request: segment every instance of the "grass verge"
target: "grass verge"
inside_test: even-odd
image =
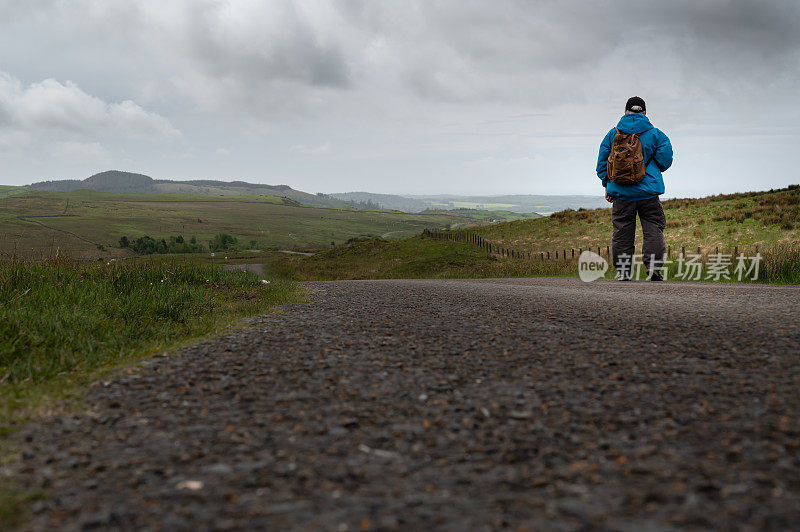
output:
[[[105,372],[135,359],[161,350],[175,347],[218,332],[242,318],[267,312],[276,305],[301,299],[299,287],[291,281],[278,279],[265,283],[255,275],[241,271],[226,271],[216,266],[179,260],[86,263],[62,259],[36,262],[0,262],[0,418],[0,441],[7,459],[11,453],[9,435],[31,418],[51,411],[56,401],[74,396],[84,386]],[[15,488],[12,483],[0,479],[0,528],[13,525],[25,503],[38,496]]]
[[[263,254],[249,260],[266,263],[265,269],[275,275],[300,281],[329,280],[409,278],[479,278],[504,277],[578,277],[577,249],[574,256],[568,252],[565,260],[561,251],[558,257],[544,260],[515,258],[490,255],[479,247],[463,241],[441,240],[422,235],[406,239],[390,241],[379,239],[368,239],[320,252],[310,257],[278,254]],[[751,280],[752,272],[742,272],[741,282],[785,284],[800,284],[800,246],[776,244],[760,250],[761,259],[756,280]],[[685,275],[686,279],[678,279],[679,267],[675,253],[671,256],[667,271],[667,279],[672,281],[685,280],[737,282],[736,259],[732,256],[728,278],[710,275],[709,265],[715,260],[712,252],[705,252],[701,260],[703,266],[700,277],[695,279],[695,274]],[[613,279],[616,273],[612,266],[605,276]],[[753,263],[748,253],[744,265],[749,268]],[[640,268],[640,279],[645,277],[644,268]],[[685,274],[689,268],[682,266]]]
[[[436,240],[423,234],[400,240],[368,239],[320,252],[310,257],[274,253],[269,256],[263,256],[266,270],[276,275],[300,281],[322,280],[413,278],[471,278],[549,276],[567,276],[576,274],[575,265],[564,260],[536,261],[501,258],[489,255],[480,248],[461,242]]]

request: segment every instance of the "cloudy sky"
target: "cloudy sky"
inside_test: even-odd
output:
[[[166,179],[218,179],[289,185],[310,192],[368,191],[390,193],[537,194],[602,193],[594,172],[599,141],[618,119],[629,95],[644,96],[652,122],[670,136],[675,150],[675,165],[665,176],[668,197],[771,188],[800,182],[795,154],[800,146],[800,2],[793,0],[555,1],[491,0],[415,1],[149,0],[0,0],[0,184],[23,184],[46,179],[81,178],[106,169],[128,170]]]

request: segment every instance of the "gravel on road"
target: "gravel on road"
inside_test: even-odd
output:
[[[144,362],[140,371],[97,384],[87,392],[84,413],[35,422],[20,433],[21,458],[9,470],[23,485],[49,495],[34,504],[29,529],[255,530],[264,529],[327,530],[544,530],[788,529],[800,523],[800,327],[800,287],[598,281],[587,285],[575,279],[497,279],[489,280],[400,280],[309,283],[310,301],[284,307],[282,313],[254,318],[253,327]]]

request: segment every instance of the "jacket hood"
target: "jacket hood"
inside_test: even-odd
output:
[[[653,126],[645,115],[636,113],[638,114],[627,114],[622,116],[617,125],[617,128],[622,132],[627,133],[640,134],[653,128]]]

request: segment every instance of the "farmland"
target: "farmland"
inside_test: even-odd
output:
[[[257,248],[311,248],[343,243],[352,238],[374,236],[397,238],[414,235],[427,228],[443,228],[452,224],[470,222],[472,218],[444,213],[410,214],[393,211],[372,211],[307,207],[287,198],[272,196],[205,196],[185,194],[120,194],[83,190],[67,192],[29,192],[5,197],[0,200],[0,252],[4,257],[17,256],[35,258],[52,255],[58,250],[68,252],[76,258],[117,257],[132,253],[117,246],[122,235],[133,238],[145,235],[162,238],[172,235],[195,236],[199,242],[207,242],[220,233],[229,233],[246,246]]]
[[[460,278],[551,276],[575,276],[577,271],[575,261],[580,249],[600,248],[605,255],[611,239],[610,209],[560,211],[548,217],[477,226],[452,232],[453,238],[446,240],[428,238],[423,235],[390,242],[377,239],[365,240],[307,257],[268,256],[264,260],[275,271],[298,280],[325,280],[371,278]],[[703,254],[738,251],[752,255],[758,247],[764,258],[760,280],[764,282],[800,283],[800,187],[793,186],[786,189],[691,199],[674,199],[663,202],[668,224],[664,235],[674,257],[683,248],[694,253],[699,247]],[[463,239],[466,233],[479,235],[495,249],[507,249],[516,252],[512,257],[489,253]],[[548,253],[553,260],[530,260],[525,257]],[[641,229],[637,233],[637,250],[641,249]]]

